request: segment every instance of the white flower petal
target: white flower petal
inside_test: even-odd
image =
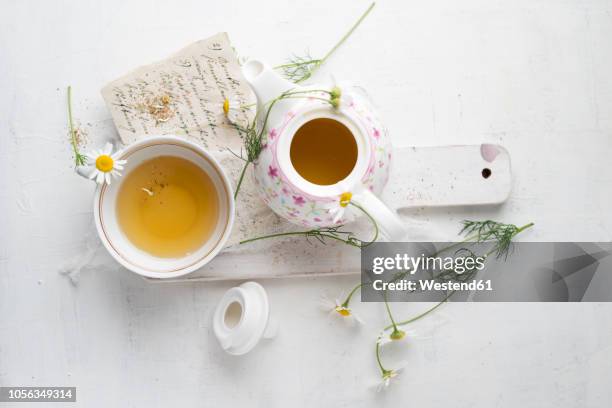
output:
[[[384,379],[379,383],[377,388],[377,392],[381,392],[385,390],[389,387],[390,382],[390,378],[385,378],[387,379]]]
[[[105,176],[105,180],[106,184],[110,185],[111,183],[111,176],[110,172],[107,172],[103,175]]]
[[[335,312],[334,310],[337,305],[334,301],[327,296],[323,295],[321,295],[319,301],[319,305],[322,311],[327,312],[331,312],[329,311]]]
[[[97,175],[99,171],[94,167],[88,177],[90,179],[94,179]]]
[[[106,155],[110,155],[112,153],[113,145],[111,143],[107,142],[104,147],[103,150],[103,154]]]
[[[337,211],[336,214],[333,219],[333,223],[337,223],[343,216],[345,211],[344,212],[344,208],[341,208],[341,210]]]
[[[404,327],[397,329],[404,331],[405,335],[402,339],[392,340],[391,335],[393,332],[393,328],[386,329],[382,332],[380,334],[376,342],[381,346],[394,342],[397,342],[409,340],[422,340],[431,338],[431,336],[424,336],[417,331],[411,329],[407,329]]]
[[[361,324],[361,325],[365,324],[364,320],[360,317],[360,315],[356,313],[352,310],[351,309],[351,314],[356,323]]]
[[[388,335],[387,335],[382,334],[378,337],[377,342],[380,346],[382,346],[391,342],[392,341]]]
[[[340,206],[338,205],[335,206],[328,209],[328,213],[332,215],[337,213],[343,210],[344,209]]]
[[[332,201],[334,202],[330,202],[323,205],[322,206],[321,208],[328,211],[329,212],[340,207],[338,201]]]
[[[104,181],[104,173],[99,171],[98,171],[96,179],[96,181],[98,184],[102,184]]]

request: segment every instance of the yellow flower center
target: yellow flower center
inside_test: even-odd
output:
[[[393,340],[401,340],[406,334],[404,331],[396,329],[391,333],[389,337]]]
[[[341,306],[337,306],[335,309],[335,311],[339,314],[344,317],[347,317],[351,315],[351,314],[350,310]]]
[[[107,155],[100,155],[96,160],[96,164],[95,162],[96,167],[99,171],[106,172],[110,172],[113,168],[114,162],[111,156]]]
[[[384,370],[382,377],[384,381],[385,380],[390,379],[395,377],[397,374],[398,373],[393,370]]]
[[[229,112],[230,106],[229,98],[228,100],[227,97],[224,101],[223,106],[223,110],[225,115],[227,116]]]
[[[352,193],[348,192],[344,192],[346,193],[341,194],[340,199],[340,206],[345,207],[347,207],[350,202],[352,198]]]

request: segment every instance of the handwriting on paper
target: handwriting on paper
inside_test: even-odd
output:
[[[166,60],[146,66],[110,83],[102,89],[102,95],[110,111],[122,141],[127,144],[151,135],[164,135],[171,134],[183,136],[211,150],[240,149],[241,141],[237,130],[227,122],[223,110],[223,103],[226,98],[230,98],[239,106],[247,106],[252,104],[254,98],[251,91],[242,75],[239,62],[231,46],[226,33],[220,33],[212,37],[191,44]],[[245,122],[249,120],[251,112],[245,108],[236,113]]]

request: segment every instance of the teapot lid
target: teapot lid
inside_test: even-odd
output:
[[[215,311],[213,318],[213,330],[222,348],[228,353],[234,355],[242,355],[253,349],[264,335],[269,322],[270,311],[267,293],[261,285],[255,282],[246,282],[237,287],[231,288],[224,294]]]

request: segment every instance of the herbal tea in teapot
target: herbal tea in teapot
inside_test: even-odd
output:
[[[375,221],[383,237],[392,240],[399,240],[407,233],[396,213],[378,198],[389,177],[389,166],[392,154],[390,140],[386,130],[365,93],[354,87],[338,82],[331,88],[323,84],[304,86],[289,82],[268,65],[260,61],[250,60],[243,65],[243,72],[258,99],[258,110],[266,113],[258,131],[261,138],[261,150],[254,161],[253,176],[263,200],[279,215],[291,222],[302,226],[316,228],[342,225],[366,213]]]
[[[357,145],[355,138],[347,127],[340,122],[327,118],[319,118],[307,122],[298,129],[292,140],[290,150],[290,156],[293,166],[302,177],[312,183],[320,185],[332,185],[344,179],[352,172],[357,160]]]

